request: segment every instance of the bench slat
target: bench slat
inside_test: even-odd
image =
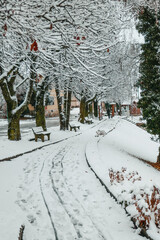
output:
[[[39,132],[43,132],[44,131],[42,127],[34,127],[32,128],[33,132],[38,133]]]
[[[71,132],[73,128],[74,129],[76,133],[76,129],[80,129],[80,125],[79,125],[75,123],[69,123],[70,129]]]
[[[44,142],[44,136],[47,136],[49,141],[50,139],[50,134],[52,133],[42,130],[44,129],[40,126],[41,127],[33,127],[32,129],[35,136],[35,141],[37,142],[38,137],[39,138]]]

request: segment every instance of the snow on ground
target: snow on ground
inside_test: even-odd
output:
[[[136,182],[141,185],[145,184],[150,189],[152,180],[154,184],[159,181],[159,173],[128,154],[133,155],[134,146],[126,148],[127,132],[129,130],[128,138],[132,137],[137,139],[140,145],[140,139],[142,139],[146,145],[150,141],[145,132],[132,124],[118,118],[112,118],[99,122],[95,120],[93,125],[81,125],[80,129],[76,132],[64,131],[59,131],[58,128],[50,128],[51,134],[51,141],[40,142],[28,141],[33,136],[31,132],[23,136],[22,140],[18,142],[10,142],[4,137],[0,138],[0,159],[39,147],[48,144],[55,143],[41,149],[14,159],[10,162],[1,162],[0,173],[0,239],[7,240],[14,239],[18,239],[19,228],[23,224],[25,225],[24,236],[24,240],[73,240],[77,239],[88,240],[138,240],[143,239],[133,227],[132,223],[122,207],[107,193],[88,166],[86,160],[86,151],[90,163],[108,187],[109,187],[117,197],[121,190],[127,187],[131,188],[130,184],[125,184],[120,187],[115,184],[111,185],[108,173],[109,168],[118,170],[127,165],[127,172],[137,170],[142,178],[142,183]],[[96,137],[96,130],[104,130],[108,132],[115,127],[115,129],[107,135],[103,137]],[[138,157],[147,156],[143,154],[144,148],[139,148],[138,144],[135,147]],[[157,151],[157,144],[154,143],[151,150]],[[154,162],[154,154],[150,154],[150,159]],[[57,143],[55,142],[66,138],[68,139]],[[128,146],[132,143],[128,140]],[[140,185],[136,185],[137,191]],[[154,230],[150,230],[152,235]],[[157,235],[155,235],[155,240],[157,240]]]
[[[54,143],[68,137],[72,136],[76,134],[80,134],[81,132],[82,131],[77,131],[77,133],[68,131],[62,132],[59,131],[59,126],[57,127],[51,127],[49,128],[49,132],[51,132],[50,139],[50,141],[45,141],[45,143],[43,143],[38,138],[38,142],[33,141],[29,141],[30,139],[34,140],[34,135],[30,125],[35,126],[35,119],[29,119],[27,120],[20,120],[20,126],[21,126],[25,125],[29,127],[25,129],[21,129],[22,140],[17,142],[13,141],[9,141],[5,135],[0,137],[0,160],[9,157],[26,152],[41,146],[47,145],[51,143]],[[77,120],[79,111],[79,108],[76,108],[72,109],[71,114],[72,122],[74,122],[74,119]],[[5,126],[6,126],[6,129],[0,130],[0,134],[1,136],[1,132],[7,132],[7,129],[8,121],[5,119],[0,119],[0,127]],[[56,117],[52,118],[47,118],[47,121],[58,121],[60,120]],[[84,126],[83,129],[84,130],[88,127]],[[47,140],[48,139],[46,135],[45,140]],[[82,126],[79,122],[78,125]],[[95,119],[95,123],[97,122]]]
[[[45,140],[44,144],[39,138],[38,141],[38,142],[33,141],[29,141],[29,140],[34,138],[34,134],[33,134],[32,130],[28,130],[30,131],[26,134],[22,135],[22,140],[20,141],[9,141],[6,136],[1,137],[0,140],[0,160],[4,158],[13,156],[24,152],[29,151],[38,147],[39,147],[53,143],[54,143],[68,137],[73,136],[80,133],[80,131],[75,133],[74,131],[70,132],[69,131],[61,132],[59,131],[59,127],[53,127],[48,129],[48,131],[51,133],[49,142],[48,140],[47,142],[47,136],[45,136]],[[7,152],[6,150],[7,148]]]
[[[147,198],[146,194],[151,195],[155,186],[158,190],[159,187],[160,175],[158,171],[140,161],[135,157],[138,157],[150,161],[155,162],[158,154],[158,143],[152,142],[148,133],[134,125],[133,124],[121,119],[114,130],[106,135],[103,139],[102,137],[97,141],[96,139],[87,145],[87,157],[91,167],[95,170],[96,174],[100,177],[108,188],[120,202],[124,202],[128,204],[127,211],[134,217],[139,216],[136,207],[135,203],[137,202],[139,206],[144,208],[144,212],[148,215],[152,209],[148,210],[151,204],[151,198],[149,206],[147,203]],[[155,240],[160,239],[160,231],[156,228],[154,223],[155,219],[153,215],[149,227],[148,234]],[[157,203],[159,202],[160,196],[160,190],[157,195]],[[107,130],[105,124],[103,130],[107,132]],[[156,208],[160,208],[160,204],[159,204]]]
[[[8,121],[5,119],[0,119],[0,126],[4,126],[8,124]]]
[[[74,109],[73,107],[70,114],[76,116],[79,114],[80,110],[78,107],[75,107]]]
[[[151,135],[146,132],[146,131],[139,128],[131,123],[124,120],[122,120],[117,126],[115,131],[111,132],[113,133],[109,135],[109,140],[108,144],[114,146],[120,150],[124,151],[130,154],[148,161],[155,162],[157,158],[158,152],[158,148],[159,144],[154,142],[155,141],[151,141]]]
[[[127,117],[127,119],[134,123],[146,123],[146,119],[145,121],[142,116],[131,116]]]

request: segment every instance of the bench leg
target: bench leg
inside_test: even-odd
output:
[[[43,143],[44,141],[44,135],[41,137],[42,141]]]
[[[50,140],[50,133],[48,136],[48,140]]]
[[[37,142],[37,136],[35,136],[35,142]]]

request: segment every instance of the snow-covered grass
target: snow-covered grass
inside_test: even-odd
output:
[[[0,119],[0,126],[6,126],[8,124],[8,120],[4,119]]]
[[[72,130],[71,132],[66,130],[67,131],[61,131],[60,132],[59,127],[54,127],[48,128],[48,131],[51,133],[49,142],[47,139],[48,139],[46,135],[45,138],[45,142],[42,142],[39,138],[37,143],[33,139],[34,139],[34,135],[32,131],[33,130],[28,130],[27,133],[22,135],[22,140],[20,141],[11,141],[7,139],[7,136],[0,137],[0,160],[4,158],[10,157],[15,155],[20,154],[24,152],[30,151],[39,147],[40,147],[54,143],[55,143],[64,139],[75,135],[80,134],[88,129],[88,126],[86,125],[83,126],[82,124],[78,123],[80,126],[80,130],[77,130],[76,132]],[[97,121],[98,123],[98,120],[95,120],[95,125]],[[33,140],[31,142],[30,139],[32,139]],[[6,150],[7,148],[7,152]]]
[[[159,193],[160,189],[159,186],[160,176],[159,172],[138,159],[141,158],[155,163],[158,152],[158,148],[159,144],[152,141],[149,134],[145,131],[130,123],[124,120],[121,120],[113,131],[107,134],[104,138],[102,136],[98,141],[95,139],[92,143],[90,142],[87,147],[87,157],[90,164],[95,171],[118,200],[118,201],[128,205],[127,210],[137,221],[138,218],[137,225],[138,226],[149,219],[149,224],[145,226],[148,230],[148,234],[155,240],[160,239],[160,233],[159,228],[156,228],[155,224],[158,220],[160,228],[160,197]],[[155,218],[154,214],[158,214]],[[150,216],[147,220],[148,215]],[[104,129],[106,132],[105,126]]]
[[[130,116],[126,118],[134,123],[146,123],[146,120],[144,120],[142,115],[140,116]]]
[[[1,137],[0,140],[0,160],[4,158],[10,157],[15,155],[20,154],[24,152],[30,151],[39,147],[41,147],[49,144],[54,143],[63,139],[69,137],[78,133],[80,133],[80,131],[76,133],[67,131],[63,132],[63,134],[59,131],[59,127],[52,127],[54,128],[49,128],[48,131],[51,132],[50,139],[51,140],[47,141],[47,136],[45,136],[45,142],[43,142],[39,139],[38,138],[38,142],[32,141],[30,141],[30,139],[34,139],[34,135],[31,129],[27,134],[26,134],[22,136],[22,140],[20,141],[12,141],[8,140],[6,136]]]
[[[113,131],[109,136],[109,139],[108,144],[109,144],[115,147],[120,150],[124,151],[129,154],[152,162],[155,162],[158,154],[158,143],[151,141],[151,135],[149,134],[145,131],[130,123],[123,120],[117,125],[116,130],[117,131]]]

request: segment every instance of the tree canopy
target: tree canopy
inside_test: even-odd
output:
[[[139,79],[138,83],[141,89],[141,98],[138,105],[142,108],[144,117],[147,121],[147,130],[153,134],[157,134],[160,139],[160,9],[154,10],[156,9],[151,9],[147,7],[143,7],[139,15],[139,20],[137,28],[140,33],[144,35],[144,40],[146,41],[142,45],[142,50],[140,58],[140,73],[141,75]]]

